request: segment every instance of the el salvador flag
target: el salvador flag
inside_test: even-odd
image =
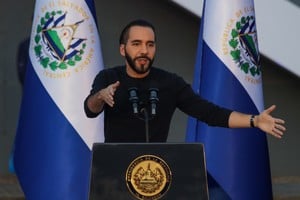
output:
[[[239,112],[257,114],[264,110],[263,100],[261,70],[259,63],[259,56],[257,40],[254,5],[253,0],[231,0],[227,1],[209,0],[204,2],[199,38],[197,57],[193,84],[194,90],[204,98],[216,104]],[[203,123],[192,118],[189,118],[186,139],[189,142],[200,142],[204,144],[205,149],[209,189],[210,199],[227,199],[246,200],[261,199],[263,200],[272,199],[272,190],[267,142],[265,133],[257,129],[231,129],[215,127],[210,127]]]
[[[35,10],[32,28],[29,52],[30,60],[27,70],[17,132],[15,140],[14,161],[15,170],[21,186],[27,200],[81,200],[88,199],[92,153],[92,145],[96,142],[103,142],[103,115],[91,120],[85,116],[83,105],[85,99],[88,94],[95,75],[103,68],[103,64],[97,27],[93,0],[56,1],[50,0],[36,0]]]

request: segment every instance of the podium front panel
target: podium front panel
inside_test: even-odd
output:
[[[157,199],[166,200],[203,200],[208,199],[208,194],[206,172],[203,144],[199,143],[135,143],[131,144],[125,143],[120,144],[108,143],[96,143],[93,147],[92,167],[91,172],[90,193],[89,200],[122,200],[145,199],[153,200]],[[148,196],[149,191],[157,189],[148,187],[152,182],[155,187],[164,184],[164,188],[153,196]],[[159,162],[160,168],[154,166],[153,162]],[[133,181],[128,181],[130,175],[134,176]],[[138,166],[143,160],[146,166]],[[147,178],[145,174],[152,174],[153,177]],[[139,187],[140,183],[144,188]],[[146,173],[147,169],[151,172]],[[132,190],[137,189],[138,192]],[[146,183],[143,186],[141,183]],[[165,173],[162,171],[168,171]]]

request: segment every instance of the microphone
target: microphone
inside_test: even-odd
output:
[[[159,101],[158,96],[158,91],[160,91],[156,88],[151,88],[149,89],[150,93],[149,100],[151,107],[151,115],[156,115],[156,109],[158,101]]]
[[[136,87],[132,87],[128,89],[129,95],[129,100],[132,104],[133,112],[134,114],[138,114],[138,106],[139,98],[137,96],[137,89]]]

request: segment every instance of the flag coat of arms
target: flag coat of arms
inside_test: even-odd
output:
[[[15,143],[14,158],[15,170],[24,193],[27,200],[46,200],[63,199],[82,200],[88,198],[92,152],[92,145],[96,142],[103,142],[103,115],[91,120],[85,116],[83,105],[85,99],[88,94],[95,75],[103,68],[103,64],[97,27],[93,0],[75,0],[71,1],[47,0],[37,0],[35,4],[35,11],[33,20],[29,52],[30,60],[27,70]]]
[[[257,114],[264,110],[262,87],[262,78],[260,62],[260,56],[258,46],[254,4],[253,0],[235,0],[225,1],[209,0],[204,2],[199,38],[193,86],[194,90],[204,98],[218,105],[240,112],[252,114]],[[268,149],[266,135],[258,129],[232,129],[215,127],[211,127],[193,118],[189,118],[186,139],[189,142],[199,142],[203,143],[205,148],[209,191],[211,199],[250,199],[272,199],[272,190],[270,172]]]

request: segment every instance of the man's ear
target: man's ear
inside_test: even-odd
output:
[[[125,56],[125,44],[121,44],[119,48],[120,52],[121,55],[124,56]]]

